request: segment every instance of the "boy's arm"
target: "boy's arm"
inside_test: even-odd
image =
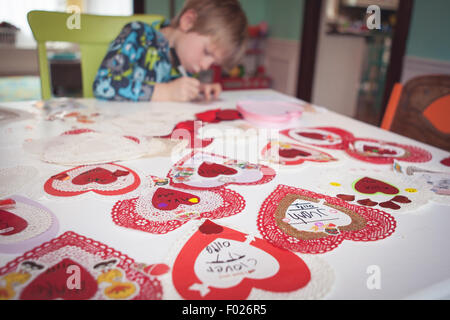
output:
[[[117,38],[111,43],[107,53],[100,66],[93,84],[94,96],[100,99],[109,100],[148,101],[151,99],[154,89],[154,82],[150,81],[147,68],[145,67],[147,48],[142,45],[142,38],[151,36],[151,31],[145,24],[138,22],[133,22],[126,25],[122,30]]]

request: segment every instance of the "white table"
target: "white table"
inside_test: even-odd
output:
[[[335,271],[335,285],[325,299],[396,299],[411,298],[450,299],[450,206],[429,202],[412,214],[396,215],[397,227],[393,235],[384,240],[369,243],[345,241],[337,248],[320,256],[330,264]],[[80,200],[76,196],[60,200],[44,197],[36,200],[51,209],[58,218],[60,226],[58,235],[70,230],[103,243],[126,254],[137,261],[150,264],[164,261],[171,246],[185,232],[183,227],[164,235],[156,235],[117,226],[112,221],[110,212],[115,200],[93,198]],[[30,156],[22,148],[23,139],[53,136],[69,129],[73,123],[30,119],[1,126],[1,147],[0,169],[17,165],[31,165],[45,171],[58,173],[67,167],[44,163]],[[280,171],[270,183],[254,186],[227,186],[243,195],[247,204],[243,212],[234,216],[217,220],[218,223],[233,226],[238,230],[259,234],[256,224],[256,218],[262,202],[280,183],[313,191],[314,170],[303,170],[300,166],[298,172],[301,176],[301,181],[293,171]],[[329,111],[304,114],[300,123],[305,126],[331,126],[346,129],[359,137],[369,137],[418,146],[430,151],[437,160],[449,156],[447,152]],[[180,104],[178,108],[193,108],[196,112],[216,108],[234,108],[238,99],[258,97],[262,99],[279,98],[289,98],[270,90],[224,92],[220,101],[203,105]],[[158,157],[121,162],[126,166],[135,170],[140,170],[165,177],[172,164],[166,158]],[[107,113],[128,113],[157,105],[145,103],[114,103],[85,99],[80,101]],[[379,267],[382,288],[369,290],[366,283],[369,277],[370,265]],[[35,111],[30,102],[0,103],[4,107],[15,108],[26,111]],[[0,254],[0,266],[4,265],[22,254]],[[348,164],[360,167],[369,165],[349,158]],[[344,153],[338,150],[325,150],[338,157]],[[214,142],[206,150],[217,150]],[[168,113],[174,104],[167,104]]]

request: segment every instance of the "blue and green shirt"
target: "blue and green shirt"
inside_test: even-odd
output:
[[[107,53],[100,66],[93,84],[94,96],[99,99],[121,101],[150,101],[152,97],[155,83],[169,82],[181,76],[179,72],[172,64],[170,58],[170,50],[168,41],[159,30],[169,24],[162,21],[155,21],[152,25],[141,22],[132,22],[128,24],[123,28],[118,36],[109,46]]]

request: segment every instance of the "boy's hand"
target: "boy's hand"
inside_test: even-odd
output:
[[[200,87],[200,92],[202,92],[204,94],[205,100],[209,101],[210,100],[213,98],[214,99],[218,99],[221,92],[222,92],[222,88],[220,84],[221,83],[213,83],[211,84],[201,84]]]
[[[161,83],[155,84],[155,89],[152,97],[152,101],[176,101],[183,102],[190,101],[194,99],[199,95],[200,89],[200,83],[197,79],[189,77],[182,77],[167,83]]]

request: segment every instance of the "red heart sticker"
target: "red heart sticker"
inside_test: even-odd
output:
[[[172,277],[173,283],[178,293],[185,299],[192,299],[225,300],[236,299],[240,300],[248,298],[253,288],[277,293],[290,292],[304,288],[311,280],[311,273],[305,262],[299,257],[290,251],[282,250],[273,246],[266,241],[220,225],[216,232],[204,232],[205,227],[198,229],[183,246],[176,259],[173,266]],[[206,229],[210,230],[213,223],[209,221]]]
[[[200,198],[192,194],[183,192],[177,190],[164,188],[158,188],[154,194],[152,199],[152,203],[154,207],[162,210],[172,210],[178,208],[178,206],[182,204],[191,206],[200,202]]]
[[[3,237],[13,235],[18,233],[22,231],[27,228],[28,224],[27,221],[20,217],[15,214],[5,210],[0,209],[0,238]]]
[[[205,162],[204,162],[199,166],[198,170],[198,174],[203,177],[212,178],[216,177],[220,175],[233,175],[237,174],[237,170],[217,163]]]
[[[365,177],[360,179],[355,183],[354,188],[359,192],[365,194],[372,194],[381,193],[390,195],[394,195],[399,193],[399,189],[389,184],[379,180],[368,177]]]

